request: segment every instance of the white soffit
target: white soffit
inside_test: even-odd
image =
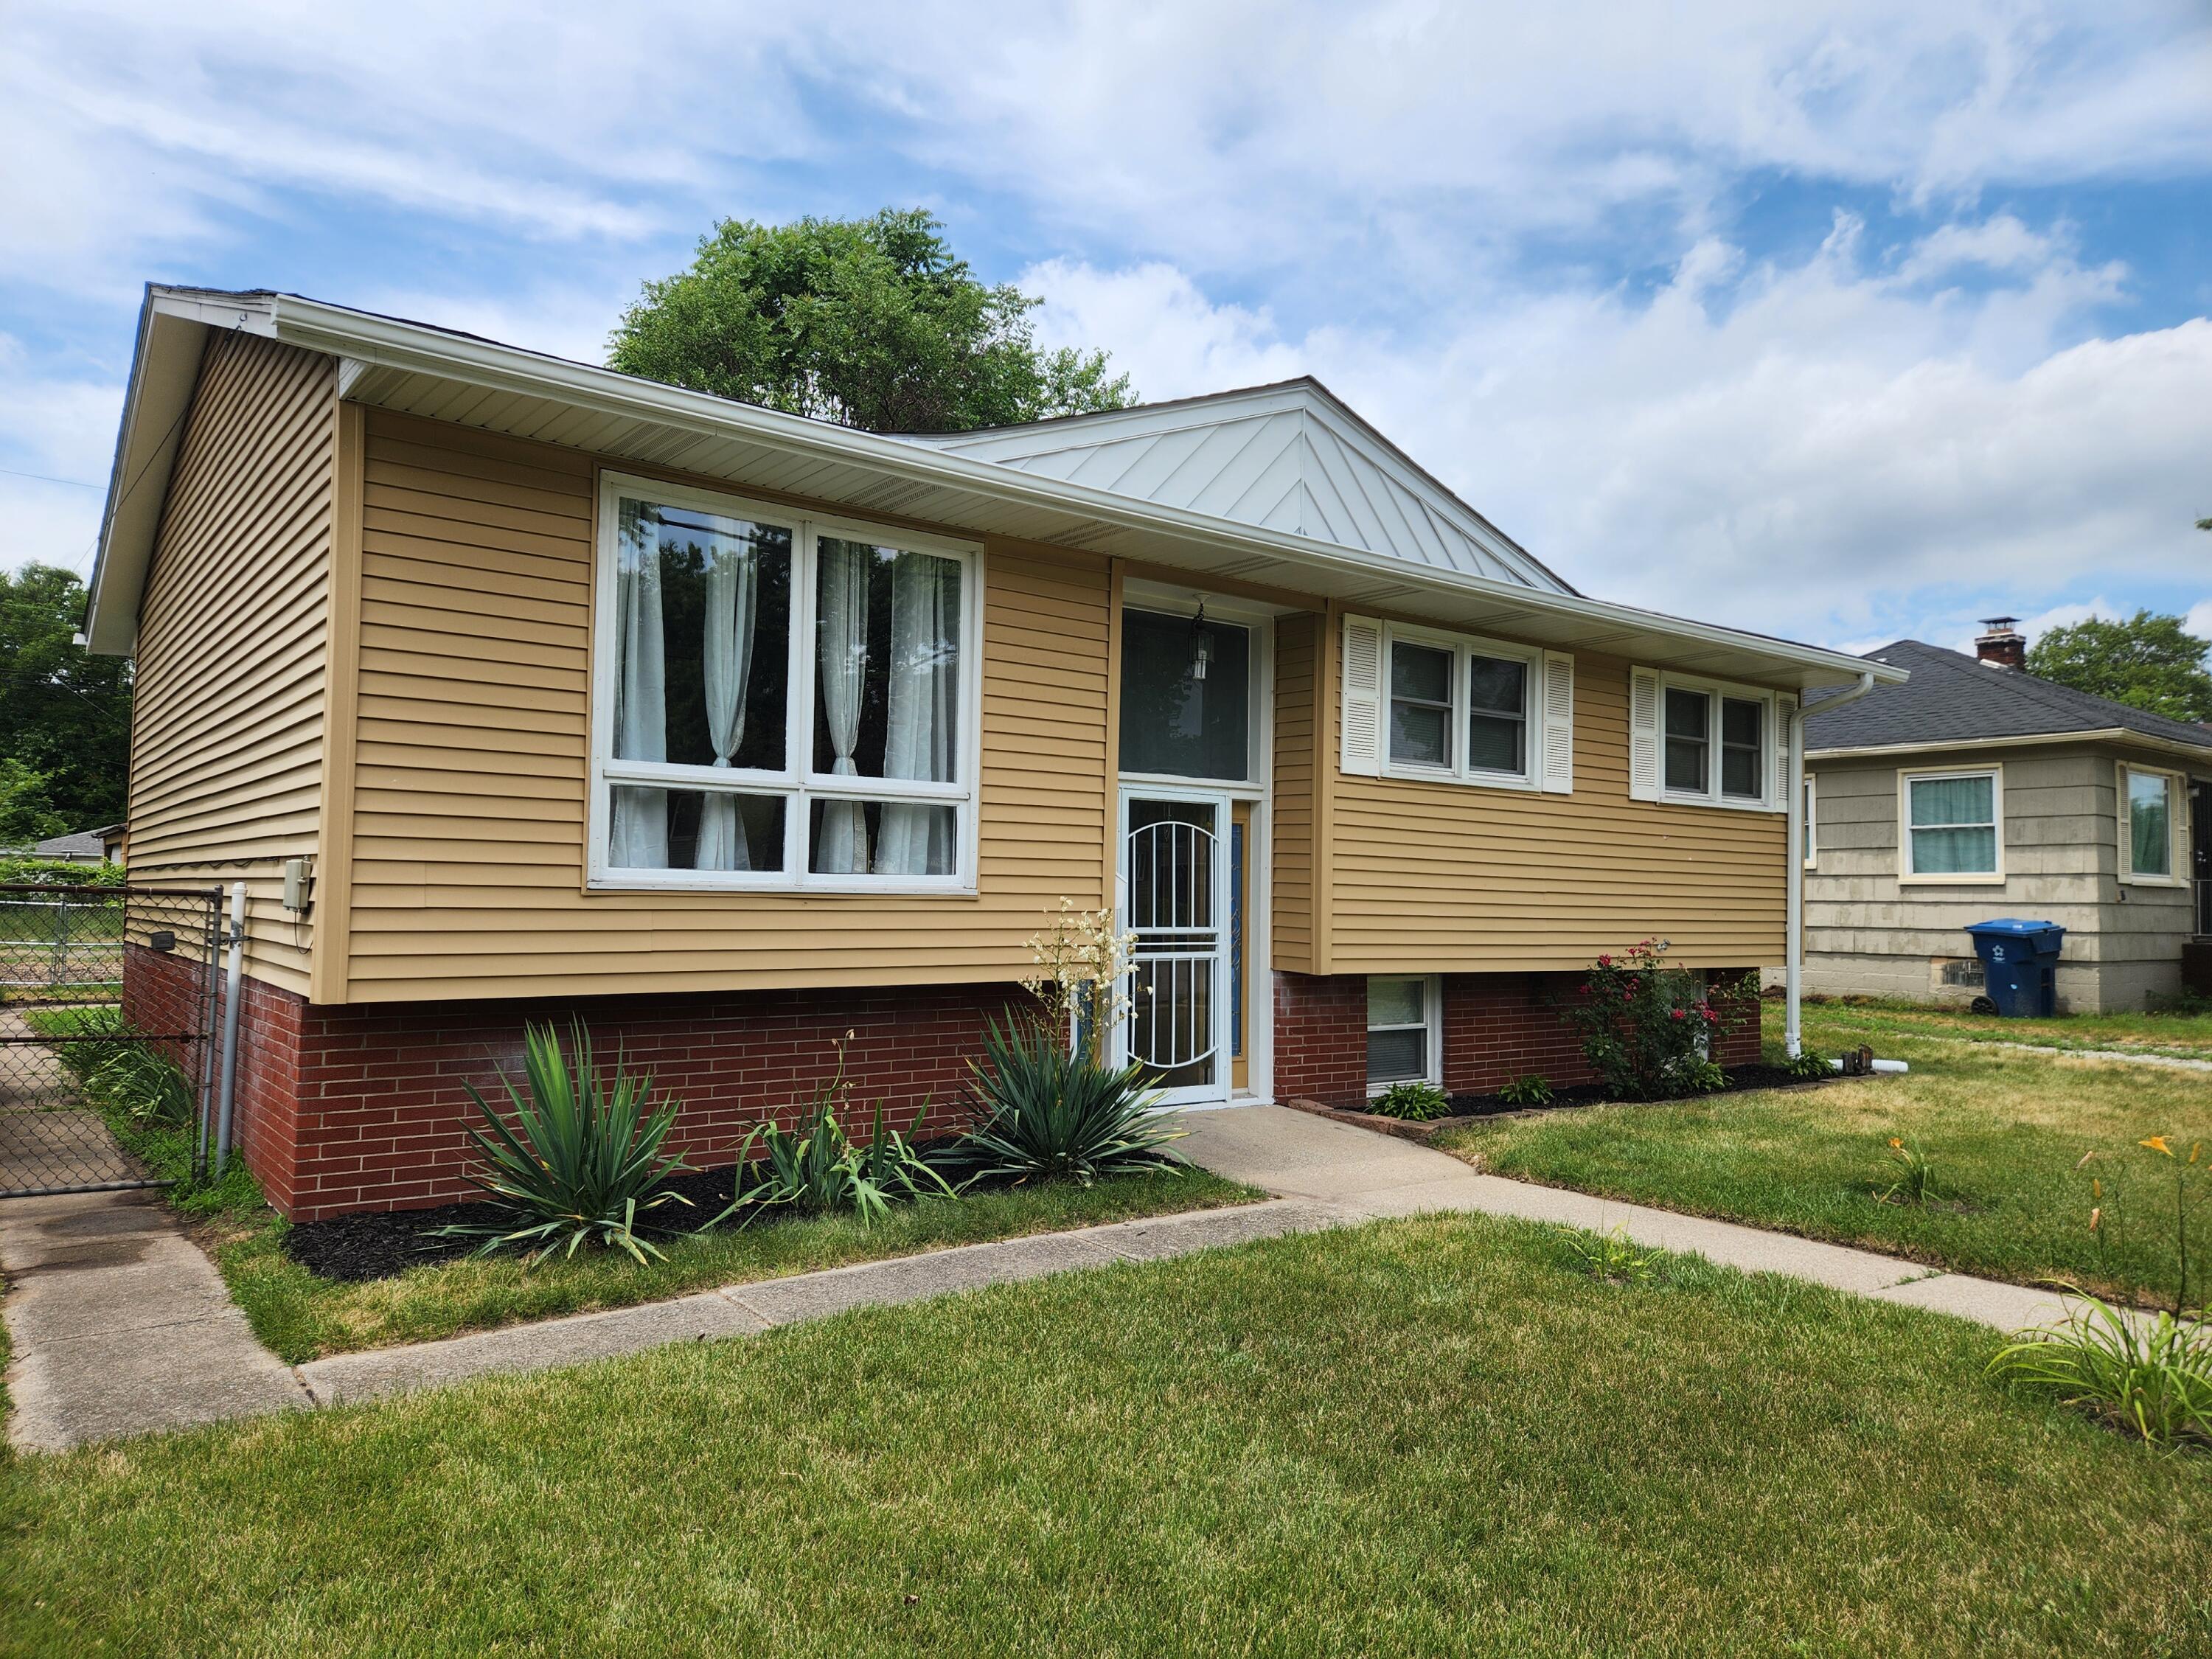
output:
[[[1412,564],[1563,592],[1573,590],[1389,444],[1316,380],[1300,380],[981,432],[912,436],[914,443],[1165,506],[1401,559]]]

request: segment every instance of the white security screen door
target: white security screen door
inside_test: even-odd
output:
[[[1167,1103],[1182,1105],[1224,1102],[1230,1091],[1228,954],[1225,948],[1230,924],[1230,801],[1225,794],[1147,789],[1124,795],[1121,889],[1124,926],[1137,938],[1129,1012],[1120,1042],[1126,1057],[1146,1066]]]

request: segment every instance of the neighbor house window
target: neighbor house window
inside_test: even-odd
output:
[[[1632,673],[1632,781],[1639,796],[1776,810],[1787,806],[1775,760],[1775,698],[1771,693],[1692,679],[1640,668]]]
[[[1815,782],[1814,775],[1808,773],[1803,777],[1802,840],[1801,856],[1803,866],[1808,869],[1815,867],[1817,861],[1817,823]]]
[[[957,888],[972,886],[976,605],[975,550],[905,532],[812,520],[787,510],[645,481],[607,477],[603,486],[594,737],[593,883],[611,886]]]
[[[1437,1039],[1438,1009],[1437,981],[1431,976],[1376,976],[1368,980],[1368,1081],[1370,1091],[1379,1091],[1396,1082],[1438,1080],[1441,1045]]]
[[[1405,776],[1429,776],[1463,782],[1535,786],[1542,738],[1533,700],[1541,679],[1541,653],[1394,625],[1385,629],[1385,685],[1388,700],[1385,772]]]
[[[1903,879],[1922,881],[2002,880],[2002,773],[1990,770],[1900,774],[1903,816]]]
[[[2174,879],[2174,831],[2181,794],[2181,781],[2177,775],[2123,764],[2119,769],[2121,808],[2120,838],[2123,877],[2134,880],[2169,881]]]

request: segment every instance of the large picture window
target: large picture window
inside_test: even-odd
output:
[[[975,550],[904,532],[836,524],[715,495],[610,475],[602,487],[599,648],[594,701],[593,884],[606,886],[963,888],[972,886],[977,599]]]
[[[2002,775],[1995,769],[1902,774],[1900,777],[1903,816],[1902,878],[1920,881],[2002,881]]]

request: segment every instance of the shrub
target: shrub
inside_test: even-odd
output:
[[[836,1074],[820,1091],[799,1127],[787,1132],[771,1121],[757,1125],[738,1150],[737,1196],[718,1221],[734,1212],[746,1220],[768,1207],[787,1206],[811,1216],[850,1212],[866,1227],[887,1213],[893,1202],[929,1196],[957,1197],[957,1192],[901,1133],[885,1130],[882,1102],[876,1108],[871,1137],[866,1146],[854,1145],[839,1121],[836,1105],[844,1091],[842,1044]],[[763,1150],[757,1169],[750,1154],[757,1142]]]
[[[1580,1036],[1583,1053],[1612,1097],[1618,1099],[1664,1099],[1715,1087],[1709,1053],[1715,1040],[1747,1023],[1744,1006],[1757,1006],[1742,985],[1716,1000],[1699,974],[1664,965],[1665,941],[1644,940],[1632,946],[1620,957],[1601,956],[1579,988],[1579,998],[1566,1008],[1565,1021]]]
[[[2153,1320],[2132,1318],[2097,1297],[2085,1297],[2085,1304],[2062,1325],[2024,1333],[1991,1358],[1989,1370],[2025,1387],[2054,1395],[2062,1401],[2161,1447],[2190,1444],[2212,1449],[2212,1323],[2201,1317],[2183,1321],[2162,1311]]]
[[[510,1247],[524,1248],[532,1265],[565,1243],[570,1256],[584,1243],[621,1248],[641,1263],[663,1253],[639,1235],[639,1218],[668,1204],[690,1201],[664,1187],[669,1176],[686,1167],[679,1157],[660,1152],[677,1115],[673,1100],[650,1112],[651,1079],[616,1067],[604,1073],[595,1064],[588,1036],[580,1023],[572,1028],[573,1071],[553,1027],[527,1027],[525,1040],[526,1093],[501,1074],[515,1121],[511,1128],[473,1085],[465,1085],[484,1121],[468,1129],[483,1167],[467,1177],[507,1218],[498,1226],[461,1224],[439,1230],[441,1236],[483,1237],[480,1255]]]
[[[38,885],[118,887],[127,884],[125,866],[115,862],[88,863],[24,856],[0,856],[0,884],[34,884]]]
[[[1158,1096],[1148,1087],[1141,1064],[1114,1069],[1042,1024],[1014,1018],[1005,1027],[990,1021],[981,1060],[973,1060],[970,1098],[977,1121],[957,1149],[963,1165],[981,1177],[1014,1181],[1068,1179],[1087,1185],[1103,1176],[1145,1170],[1178,1171],[1184,1166],[1160,1149],[1182,1133],[1168,1127],[1156,1110]]]
[[[1516,1107],[1539,1107],[1550,1104],[1556,1096],[1548,1080],[1540,1075],[1531,1074],[1510,1081],[1499,1089],[1498,1097],[1507,1104]]]
[[[1824,1078],[1833,1074],[1835,1067],[1830,1059],[1806,1047],[1785,1061],[1784,1069],[1791,1078],[1803,1080]]]
[[[1405,1081],[1391,1085],[1383,1093],[1370,1101],[1366,1109],[1371,1113],[1408,1121],[1427,1122],[1449,1115],[1449,1101],[1442,1088],[1425,1082]]]

